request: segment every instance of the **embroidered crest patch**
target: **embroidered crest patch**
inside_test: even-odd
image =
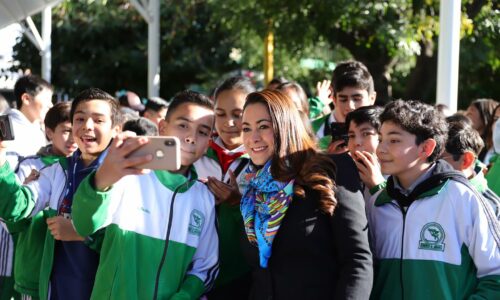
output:
[[[200,236],[204,224],[205,218],[205,216],[199,211],[195,209],[191,212],[190,218],[188,231],[190,234]]]
[[[445,243],[443,243],[445,236],[445,232],[441,225],[435,222],[431,222],[424,225],[422,229],[420,234],[419,249],[438,251],[444,251],[445,247]]]

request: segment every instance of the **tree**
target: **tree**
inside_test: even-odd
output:
[[[365,63],[373,75],[380,102],[385,102],[395,97],[419,99],[434,103],[437,66],[437,36],[439,29],[439,1],[431,0],[397,0],[383,1],[339,0],[335,1],[293,0],[288,1],[286,6],[279,0],[247,1],[227,0],[223,2],[212,0],[219,9],[215,12],[228,28],[248,28],[258,36],[263,36],[267,19],[272,19],[275,25],[276,48],[286,48],[288,53],[304,55],[303,49],[311,45],[318,45],[322,41],[326,41],[331,52],[341,48],[346,49],[351,57]],[[498,58],[495,54],[499,46],[499,9],[494,7],[493,1],[484,0],[463,1],[461,68],[460,81],[469,83],[459,85],[459,95],[480,94],[489,89],[478,90],[477,87],[485,87],[498,88],[491,81],[498,69]],[[488,78],[477,77],[470,70],[486,71]],[[278,68],[286,67],[278,61]],[[474,54],[483,56],[470,59]],[[244,45],[245,41],[239,41]]]
[[[92,86],[96,86],[110,92],[125,88],[146,96],[147,82],[147,24],[129,2],[124,0],[93,1],[89,0],[66,1],[53,9],[52,56],[53,62],[53,82],[58,90],[67,92],[73,96],[82,89]],[[227,33],[215,24],[208,24],[211,16],[209,8],[204,1],[171,1],[162,1],[161,10],[161,79],[160,94],[167,99],[177,92],[194,84],[200,84],[238,67],[236,63],[228,59],[231,48]],[[14,49],[14,58],[20,62],[20,68],[29,68],[40,73],[40,58],[37,50],[23,36]]]

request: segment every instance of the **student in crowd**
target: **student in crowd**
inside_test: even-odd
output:
[[[497,220],[486,202],[473,188],[461,172],[457,172],[447,163],[438,159],[445,147],[447,132],[447,125],[443,115],[431,106],[417,101],[405,101],[399,100],[387,104],[381,115],[380,140],[377,151],[383,174],[391,174],[387,181],[387,187],[376,193],[367,204],[367,212],[370,229],[371,243],[376,265],[374,286],[371,295],[371,299],[467,299],[471,298],[496,299],[500,285],[500,234]]]
[[[243,113],[243,141],[252,162],[244,176],[248,184],[241,201],[241,210],[247,237],[243,242],[245,254],[253,269],[253,283],[250,299],[368,299],[372,284],[372,260],[368,243],[367,226],[363,199],[360,189],[360,180],[355,171],[355,165],[347,154],[330,157],[317,151],[315,144],[306,133],[296,108],[286,96],[278,91],[265,91],[248,94]]]
[[[448,162],[454,169],[463,172],[465,176],[482,196],[489,202],[498,220],[500,218],[500,198],[490,189],[484,175],[484,166],[477,158],[484,144],[478,132],[465,122],[455,121],[448,121],[448,139],[445,146],[445,150],[442,155],[441,158]]]
[[[158,135],[158,128],[156,124],[152,121],[151,120],[144,117],[139,117],[138,119],[134,119],[126,121],[122,126],[122,131],[131,131],[135,133],[139,136],[154,136]]]
[[[94,88],[90,88],[77,95],[73,101],[70,112],[70,117],[72,121],[72,135],[78,146],[78,150],[71,156],[42,170],[38,179],[30,182],[24,186],[20,185],[5,158],[5,153],[8,149],[8,142],[0,142],[0,217],[9,222],[15,222],[30,218],[45,209],[49,217],[56,217],[60,221],[66,221],[66,225],[71,225],[71,220],[73,204],[73,197],[77,187],[84,178],[99,166],[105,155],[106,149],[117,132],[120,119],[118,103],[116,99],[101,90]],[[67,235],[62,226],[53,226],[49,223],[45,242],[41,268],[39,290],[41,299],[89,299],[94,285],[94,280],[100,255],[88,245],[96,240],[96,236],[81,236],[73,234]]]
[[[307,96],[304,90],[301,85],[296,82],[292,81],[290,82],[286,82],[279,85],[276,89],[282,92],[287,95],[289,99],[291,99],[296,106],[299,111],[303,111],[309,117],[309,105]]]
[[[129,158],[129,154],[149,141],[146,136],[132,139],[133,133],[124,131],[111,143],[108,154],[99,169],[84,180],[75,195],[73,224],[81,236],[89,235],[103,228],[105,232],[97,274],[91,299],[101,299],[105,294],[107,299],[198,299],[212,285],[218,271],[218,241],[215,225],[214,197],[205,185],[197,180],[197,174],[192,164],[204,154],[207,149],[214,123],[213,105],[207,97],[195,92],[185,91],[174,96],[165,119],[160,124],[160,135],[165,136],[176,136],[180,141],[182,167],[176,171],[159,170],[152,172],[135,167],[152,159],[152,155]]]
[[[152,97],[145,100],[145,108],[142,114],[143,117],[148,119],[154,123],[158,126],[161,120],[165,119],[169,104],[167,101],[159,97]]]
[[[289,81],[285,78],[280,76],[281,77],[276,77],[274,78],[267,84],[266,89],[273,90],[275,90],[279,85]]]
[[[36,154],[39,149],[47,144],[47,141],[42,126],[45,115],[52,105],[53,87],[45,80],[35,75],[26,75],[17,80],[14,87],[14,92],[17,109],[10,109],[7,113],[10,117],[16,139],[10,142],[7,157],[12,168],[15,168],[20,158]]]
[[[133,110],[139,114],[143,112],[145,108],[144,104],[142,102],[140,97],[135,93],[131,91],[123,90],[121,90],[117,92],[117,97],[121,107],[127,107]]]
[[[477,99],[471,103],[468,107],[466,112],[466,116],[470,118],[472,122],[474,129],[478,131],[484,142],[485,146],[479,155],[479,159],[484,163],[488,165],[490,157],[486,157],[488,152],[492,147],[491,142],[488,141],[488,137],[491,136],[490,130],[491,126],[490,120],[492,119],[493,113],[495,109],[499,104],[498,102],[492,99]]]
[[[332,141],[332,123],[344,123],[347,114],[357,108],[375,104],[376,94],[374,87],[373,79],[366,66],[360,62],[356,61],[348,61],[338,64],[333,73],[331,82],[333,91],[333,101],[335,108],[331,114],[313,121],[312,126],[315,132],[319,142],[319,147],[324,150],[328,150],[329,153],[341,153],[347,151],[345,142],[343,139]]]
[[[56,235],[63,227],[65,232],[70,232],[70,234],[76,234],[71,224],[60,217],[52,217],[48,218],[48,211],[45,210],[33,216],[28,222],[22,221],[13,224],[9,224],[9,228],[12,233],[17,233],[17,240],[15,252],[14,272],[15,282],[15,290],[22,294],[23,299],[39,299],[39,278],[48,222],[52,234],[52,229]],[[47,113],[44,121],[46,137],[52,143],[40,149],[36,155],[24,158],[19,164],[16,173],[20,181],[25,184],[38,179],[41,170],[70,156],[78,148],[73,139],[71,132],[70,110],[71,104],[67,102],[55,104]],[[62,162],[61,165],[66,168],[66,163]]]
[[[248,78],[237,76],[226,79],[216,90],[214,94],[215,104],[215,127],[217,134],[211,141],[207,154],[194,163],[200,178],[207,178],[209,188],[214,194],[218,203],[217,210],[218,229],[220,246],[220,271],[213,290],[208,295],[208,299],[247,299],[251,282],[250,277],[250,269],[242,255],[239,242],[244,235],[242,218],[238,206],[244,186],[242,175],[249,162],[249,158],[245,151],[242,139],[241,122],[241,116],[246,96],[250,93],[255,91],[255,87]]]
[[[325,115],[329,115],[331,112],[331,107],[333,107],[332,99],[332,95],[333,91],[331,85],[331,81],[326,79],[317,82],[316,87],[316,95],[308,99],[309,107],[309,118],[312,120],[323,117]]]
[[[492,116],[491,125],[490,132],[491,130],[491,143],[493,146],[493,154],[489,161],[488,170],[486,174],[486,178],[488,182],[488,186],[500,197],[500,120],[500,104],[495,109]]]
[[[347,114],[345,123],[348,131],[348,141],[347,145],[349,152],[355,163],[364,187],[364,196],[366,200],[386,181],[380,170],[380,165],[375,152],[379,142],[378,132],[380,127],[380,122],[379,117],[383,109],[376,106],[363,106]]]

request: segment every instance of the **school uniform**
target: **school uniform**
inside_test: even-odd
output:
[[[156,171],[140,176],[125,176],[106,192],[97,192],[93,186],[93,174],[84,180],[78,189],[73,206],[73,221],[75,228],[80,235],[89,235],[101,229],[105,231],[100,260],[91,299],[153,299],[157,289],[157,299],[196,299],[212,286],[218,271],[218,241],[215,225],[214,198],[205,185],[197,180],[196,172],[191,168],[188,178],[166,171]]]
[[[243,222],[238,203],[234,205],[226,203],[216,205],[219,240],[220,260],[220,268],[219,275],[214,285],[214,289],[208,298],[247,298],[251,282],[249,274],[250,268],[243,256],[240,245],[240,240],[244,235]],[[207,154],[194,163],[197,172],[202,179],[210,176],[214,177],[228,184],[230,178],[229,171],[230,169],[236,177],[236,179],[241,193],[247,184],[243,178],[244,171],[248,166],[250,159],[243,145],[232,150],[226,149],[218,136],[210,145]]]
[[[9,222],[17,222],[34,217],[43,210],[46,217],[53,217],[59,215],[71,219],[72,200],[74,192],[82,179],[99,166],[105,155],[104,151],[90,166],[84,167],[81,158],[81,153],[78,149],[71,157],[54,164],[42,170],[38,179],[22,187],[18,182],[15,174],[11,171],[8,162],[0,168],[0,217]],[[94,238],[88,237],[87,242],[73,241],[67,242],[55,240],[47,229],[45,236],[39,283],[39,294],[41,299],[61,299],[84,300],[90,297],[99,259],[99,253],[91,248],[87,243],[93,243]],[[67,171],[63,162],[67,162]]]
[[[473,297],[488,299],[497,299],[500,288],[500,232],[497,221],[487,201],[472,189],[466,178],[443,160],[439,160],[423,174],[405,191],[393,176],[389,177],[386,187],[375,194],[367,204],[367,210],[372,249],[374,254],[376,268],[372,299],[462,299]]]
[[[17,240],[15,252],[14,270],[15,290],[24,295],[28,295],[34,299],[39,299],[39,277],[45,240],[47,231],[46,218],[44,214],[45,209],[29,219],[14,223],[8,223],[9,232],[17,233]],[[32,170],[40,171],[49,166],[62,160],[62,166],[66,165],[65,156],[57,156],[50,154],[50,146],[42,148],[38,155],[30,156],[25,158],[19,162],[16,172],[20,182],[24,182],[27,177],[31,174]]]

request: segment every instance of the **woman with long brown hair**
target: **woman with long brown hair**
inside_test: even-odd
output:
[[[281,91],[265,91],[248,94],[243,114],[243,142],[251,160],[245,179],[248,185],[244,192],[240,206],[243,217],[247,239],[243,243],[244,253],[253,269],[253,284],[250,299],[368,299],[372,283],[372,263],[367,234],[367,223],[359,178],[353,161],[346,155],[328,156],[317,151],[315,143],[307,134],[296,107]]]

